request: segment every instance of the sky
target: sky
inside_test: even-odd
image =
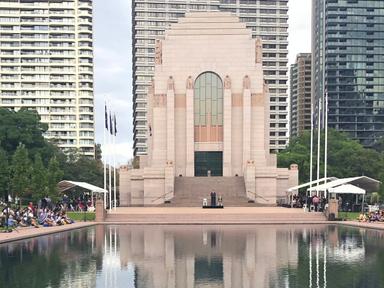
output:
[[[107,155],[115,155],[117,164],[125,164],[133,157],[132,124],[132,52],[131,29],[131,0],[94,0],[94,72],[95,98],[96,142],[103,145],[103,151]],[[289,0],[289,65],[294,63],[297,53],[310,52],[311,38],[310,26],[311,22],[311,0]],[[106,101],[110,110],[116,115],[118,132],[115,145],[104,145],[104,105]]]

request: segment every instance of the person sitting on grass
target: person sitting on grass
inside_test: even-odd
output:
[[[366,214],[362,213],[360,213],[358,217],[358,221],[361,222],[367,222],[367,219]]]

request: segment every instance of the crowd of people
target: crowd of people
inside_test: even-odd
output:
[[[24,227],[35,227],[37,228],[41,226],[45,227],[65,225],[74,223],[74,221],[67,216],[65,210],[62,205],[58,205],[54,207],[49,207],[48,205],[42,206],[39,208],[35,206],[31,202],[27,207],[23,208],[19,208],[13,209],[10,207],[4,207],[0,215],[0,226],[5,227],[11,228]]]
[[[293,195],[292,200],[292,207],[295,208],[300,208],[307,207],[308,211],[323,212],[326,207],[327,203],[327,199],[325,197],[321,196],[313,195],[314,196]]]
[[[380,210],[382,211],[374,211],[367,213],[360,213],[357,220],[360,222],[384,222],[384,210]]]

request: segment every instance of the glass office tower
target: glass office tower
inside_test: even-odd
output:
[[[313,0],[312,45],[313,62],[312,75],[312,92],[316,107],[319,98],[323,99],[320,106],[324,106],[324,95],[328,94],[329,110],[328,127],[347,132],[354,138],[358,140],[365,146],[369,147],[379,138],[384,135],[384,1],[366,0]],[[324,123],[323,113],[319,119]]]

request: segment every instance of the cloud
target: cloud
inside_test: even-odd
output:
[[[122,165],[129,163],[127,162],[132,159],[132,147],[133,143],[132,141],[130,142],[123,142],[115,144],[115,145],[111,144],[101,145],[101,146],[103,153],[103,162],[105,158],[109,164],[113,165],[113,157],[115,156],[117,166]]]
[[[118,132],[116,140],[116,146],[113,150],[120,163],[125,163],[133,157],[132,142],[132,78],[131,27],[131,1],[125,0],[113,0],[113,6],[110,1],[100,0],[94,0],[94,22],[95,86],[95,119],[96,143],[103,143],[104,119],[104,102],[106,98],[109,103],[108,107],[112,112],[116,114],[117,120]],[[111,149],[107,144],[104,149]]]
[[[290,0],[289,3],[289,43],[289,64],[293,64],[295,60],[297,54],[311,52],[311,9],[312,1],[306,0]]]

